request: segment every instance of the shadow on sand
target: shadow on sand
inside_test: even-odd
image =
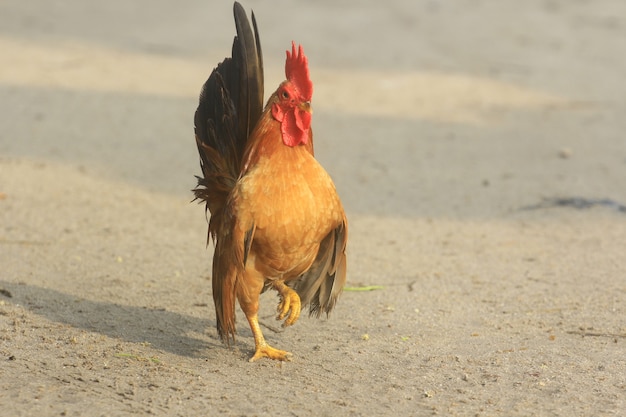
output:
[[[31,312],[52,321],[134,343],[148,343],[157,349],[164,350],[179,355],[194,357],[204,350],[223,346],[220,341],[201,338],[208,328],[216,326],[214,322],[160,309],[122,305],[110,302],[96,301],[80,298],[55,290],[27,284],[16,284],[0,280],[1,298],[15,305],[21,305]],[[189,336],[194,334],[200,337]]]

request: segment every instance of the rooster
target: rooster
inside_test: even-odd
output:
[[[235,1],[234,14],[237,35],[234,39],[231,57],[226,59],[215,68],[201,90],[199,104],[194,117],[196,142],[200,157],[202,174],[194,191],[196,199],[206,203],[206,208],[210,213],[207,242],[212,238],[215,246],[212,270],[212,286],[218,334],[228,346],[235,338],[235,299],[239,302],[254,336],[255,352],[250,361],[265,357],[281,361],[290,360],[292,353],[271,347],[264,338],[258,321],[259,295],[267,289],[277,290],[280,299],[277,310],[277,320],[284,320],[283,326],[290,326],[298,320],[302,307],[309,306],[309,314],[318,317],[323,312],[329,315],[345,283],[346,267],[347,220],[341,202],[331,178],[314,157],[311,123],[311,102],[313,86],[309,76],[308,61],[302,48],[293,42],[287,54],[285,69],[286,78],[263,106],[263,62],[256,20],[252,12],[252,28],[242,6]]]

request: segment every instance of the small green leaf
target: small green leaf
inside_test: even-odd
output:
[[[343,290],[345,291],[358,292],[371,291],[384,289],[384,287],[379,285],[372,285],[368,286],[348,287],[344,287]]]

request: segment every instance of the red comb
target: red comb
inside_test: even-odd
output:
[[[300,44],[296,50],[295,42],[292,41],[292,52],[286,51],[287,59],[286,58],[285,71],[287,79],[288,80],[293,83],[304,101],[311,101],[313,90],[313,85],[309,77],[308,61],[306,56],[304,54],[302,46]]]

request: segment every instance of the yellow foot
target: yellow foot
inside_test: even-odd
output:
[[[278,313],[277,320],[282,320],[287,317],[282,326],[285,327],[294,324],[300,316],[301,308],[301,301],[297,293],[280,281],[275,286],[280,295],[281,299],[277,309]]]
[[[253,362],[261,358],[267,358],[275,360],[284,361],[290,361],[292,356],[290,352],[280,350],[273,348],[267,344],[257,347],[255,353],[252,358],[250,358],[249,362]]]

